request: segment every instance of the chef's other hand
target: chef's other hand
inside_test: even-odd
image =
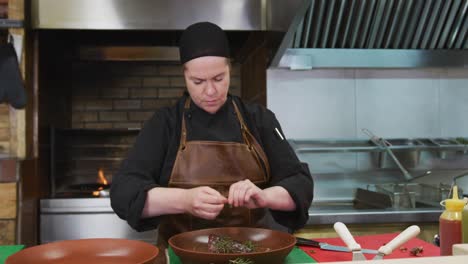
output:
[[[197,217],[205,219],[211,220],[216,218],[223,208],[225,203],[227,202],[227,198],[223,196],[216,190],[206,186],[202,186],[186,190],[187,191],[186,195],[185,204],[185,211]]]
[[[237,182],[231,185],[229,191],[228,202],[231,206],[238,207],[246,207],[251,209],[267,207],[268,204],[267,195],[263,190],[258,187],[253,183],[247,179],[242,181]]]

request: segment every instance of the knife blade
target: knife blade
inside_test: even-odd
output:
[[[346,252],[350,252],[352,251],[348,248],[349,247],[332,245],[324,242],[320,242],[315,240],[307,239],[299,237],[296,237],[296,245],[300,245],[316,247],[324,250],[335,251]],[[362,253],[369,254],[375,254],[375,255],[379,253],[378,250],[366,249],[361,249]]]

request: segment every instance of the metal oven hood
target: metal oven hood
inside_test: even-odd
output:
[[[82,0],[31,0],[32,24],[33,29],[73,29],[96,30],[182,30],[192,23],[202,21],[209,21],[217,24],[226,30],[279,30],[284,32],[289,25],[295,10],[302,0],[200,0]]]
[[[115,31],[157,31],[163,38],[165,33],[171,34],[175,31],[181,31],[194,22],[209,21],[217,24],[227,31],[248,32],[268,31],[283,34],[287,31],[296,10],[303,0],[163,0],[31,0],[31,25],[34,30],[46,30]],[[87,60],[124,60],[179,61],[178,54],[178,48],[172,44],[168,46],[140,46],[80,47],[80,58]],[[275,38],[275,46],[279,46],[279,39]]]
[[[272,62],[271,67],[275,67],[304,70],[315,68],[383,68],[440,67],[468,67],[468,0],[305,0],[297,10],[290,23],[289,28]]]
[[[32,0],[32,27],[36,29],[80,29],[103,30],[182,30],[192,23],[198,21],[210,21],[218,24],[224,28],[231,30],[259,30],[263,28],[261,1],[197,0],[193,1],[175,0],[85,0]]]

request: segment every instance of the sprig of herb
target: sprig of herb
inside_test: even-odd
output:
[[[250,260],[251,259],[241,258],[235,258],[237,259],[229,260],[229,264],[254,264],[254,261]]]
[[[248,240],[242,243],[239,242],[234,240],[229,237],[226,236],[220,237],[213,243],[216,253],[240,253],[238,252],[244,253],[253,252],[255,249],[255,244],[251,241]]]

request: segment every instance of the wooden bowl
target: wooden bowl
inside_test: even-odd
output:
[[[148,243],[134,240],[120,239],[111,239],[104,238],[102,239],[91,239],[67,240],[45,244],[28,248],[12,255],[6,260],[5,264],[23,264],[27,263],[42,264],[57,264],[61,263],[72,264],[95,263],[104,264],[152,264],[159,252],[158,248]]]
[[[221,228],[204,229],[195,231],[181,233],[170,238],[169,243],[174,252],[181,260],[184,264],[191,263],[207,263],[222,264],[229,263],[229,261],[241,258],[244,260],[249,260],[255,263],[283,263],[285,258],[293,248],[296,242],[296,238],[292,234],[266,229],[238,227],[225,227]],[[234,240],[241,242],[249,240],[253,242],[260,249],[250,253],[232,253],[226,254],[209,252],[207,244],[208,238],[210,234],[221,236],[227,236]]]

